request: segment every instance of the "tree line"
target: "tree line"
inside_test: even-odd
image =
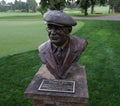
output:
[[[71,6],[79,8],[83,11],[85,16],[89,15],[88,14],[88,8],[91,7],[91,14],[95,13],[94,12],[94,8],[96,4],[97,5],[104,6],[109,5],[109,14],[112,10],[112,12],[120,12],[120,0],[41,0],[40,2],[40,6],[39,11],[42,13],[46,12],[48,9],[53,10],[62,10],[66,7],[71,7]]]
[[[15,0],[13,4],[12,2],[6,3],[5,0],[2,0],[0,3],[0,12],[5,12],[9,10],[14,10],[12,11],[19,10],[22,12],[36,12],[36,10],[37,4],[35,0],[28,0],[25,2],[24,2],[20,0]]]
[[[43,15],[48,9],[53,10],[63,10],[65,7],[70,8],[80,8],[80,9],[84,14],[86,17],[88,14],[88,8],[91,8],[91,14],[93,14],[95,10],[94,9],[95,5],[104,6],[109,5],[109,13],[113,12],[117,13],[115,12],[120,12],[120,0],[40,0],[39,7],[37,4],[35,0],[28,0],[25,2],[20,1],[22,0],[15,0],[14,3],[10,2],[11,3],[6,3],[5,0],[2,0],[0,3],[0,12],[4,12],[10,10],[20,10],[22,12],[33,12],[40,11]]]

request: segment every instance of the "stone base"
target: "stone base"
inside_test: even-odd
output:
[[[67,78],[63,80],[71,81],[75,81],[76,85],[75,83],[75,93],[58,92],[54,92],[40,91],[38,89],[43,79],[55,79],[55,77],[50,73],[46,67],[47,66],[43,64],[39,70],[34,77],[32,81],[29,85],[25,92],[25,96],[28,98],[32,98],[33,102],[33,105],[36,106],[85,106],[85,104],[87,104],[89,96],[88,98],[88,90],[86,76],[85,68],[84,66],[78,67],[80,66],[71,66],[68,72],[69,72]]]
[[[61,102],[63,103],[59,102],[55,102],[47,101],[48,102],[44,101],[38,100],[33,100],[33,106],[85,106],[84,102],[83,104],[77,103],[79,104],[73,103],[65,103]]]
[[[67,103],[53,102],[49,101],[45,102],[44,100],[44,102],[39,100],[33,100],[33,106],[85,106],[85,104],[83,104],[77,103],[79,104],[73,103]]]

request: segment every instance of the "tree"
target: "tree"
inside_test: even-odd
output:
[[[90,0],[91,6],[91,14],[95,13],[94,12],[94,6],[97,4],[101,5],[99,6],[103,6],[109,1],[107,0]]]
[[[120,0],[109,0],[109,11],[107,12],[111,13],[111,12],[113,13],[116,12],[114,13],[120,12]],[[111,10],[112,11],[110,11],[110,10]]]
[[[76,0],[66,0],[65,6],[68,8],[72,8],[70,9],[74,8],[77,8],[75,1]]]
[[[1,2],[2,5],[6,5],[6,2],[3,0]]]
[[[110,15],[111,11],[110,11],[111,9],[113,14],[114,12],[114,0],[109,0],[109,11],[108,12]]]
[[[26,2],[21,2],[21,6],[19,7],[21,7],[21,11],[24,12],[28,12],[28,7]]]
[[[87,11],[90,6],[91,6],[91,14],[95,13],[94,12],[94,8],[96,4],[105,5],[105,3],[108,1],[106,0],[77,0],[76,2],[79,6],[79,8],[83,8],[81,9],[85,11],[83,11],[85,16],[89,15],[88,14],[88,12]]]
[[[91,0],[91,14],[95,13],[94,12],[94,7],[96,3],[96,0]]]
[[[120,0],[115,0],[114,3],[114,12],[116,13],[120,13]]]
[[[16,0],[14,2],[14,10],[20,9],[19,8],[19,2]]]
[[[83,11],[85,16],[89,15],[88,14],[88,11],[87,11],[90,6],[90,0],[77,0],[76,2],[77,6],[78,4],[80,9],[81,8]]]
[[[6,12],[9,8],[9,7],[4,0],[2,0],[0,3],[0,12]]]
[[[27,8],[27,3],[25,2],[23,2],[20,0],[19,1],[15,0],[14,3],[15,4],[11,4],[10,2],[10,4],[12,8],[12,10],[20,10],[22,12],[27,12],[28,6]]]
[[[41,0],[39,4],[40,4],[39,10],[42,14],[46,12],[48,9],[53,10],[63,10],[65,6],[66,2],[66,0]]]
[[[48,7],[48,1],[46,0],[41,0],[39,4],[38,11],[42,14],[43,14],[47,11]]]
[[[89,0],[87,0],[83,1],[84,4],[83,5],[84,11],[85,9],[84,15],[87,16],[88,14],[88,12],[87,11],[90,5]]]
[[[52,10],[63,10],[65,6],[65,0],[55,0],[57,1],[53,0],[49,0],[49,9]]]
[[[37,4],[35,0],[27,0],[28,11],[29,10],[33,11],[31,12],[36,12],[36,10]]]
[[[8,3],[8,4],[10,8],[9,9],[9,10],[13,10],[13,8],[14,4],[11,2]]]

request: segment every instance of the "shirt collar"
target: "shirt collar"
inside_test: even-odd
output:
[[[61,47],[60,48],[64,51],[67,46],[68,46],[69,40],[68,38],[67,41],[61,46],[57,46],[54,44],[50,44],[52,45],[52,49],[54,53],[57,49],[57,48]]]

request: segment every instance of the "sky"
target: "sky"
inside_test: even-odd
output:
[[[4,0],[6,3],[10,2],[14,2],[16,0]],[[41,0],[36,0],[37,3],[41,2],[39,1]],[[26,2],[26,0],[20,0],[22,1]],[[2,0],[0,0],[1,2]],[[19,1],[19,0],[18,0],[18,1]]]

